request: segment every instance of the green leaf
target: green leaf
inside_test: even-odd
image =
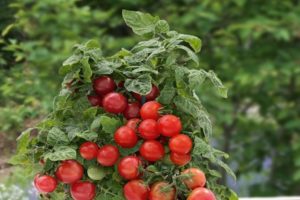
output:
[[[86,82],[91,82],[92,72],[91,67],[89,63],[89,57],[85,57],[80,60],[80,61],[82,65],[83,77]]]
[[[177,48],[180,49],[184,50],[187,54],[189,58],[193,61],[198,65],[199,65],[199,61],[197,55],[189,48],[185,46],[181,45],[176,45]]]
[[[15,24],[11,24],[7,26],[3,29],[3,30],[1,34],[3,38],[4,37],[15,27]]]
[[[131,28],[132,28],[133,32],[137,34],[138,35],[142,35],[150,33],[154,33],[155,31],[156,24],[159,20],[159,18],[157,17],[155,17],[147,13],[143,13],[138,11],[135,11],[123,10],[122,13],[123,18],[126,24]]]
[[[165,33],[169,31],[169,23],[168,25],[167,21],[163,20],[160,20],[156,23],[155,28],[155,32],[158,33]]]
[[[21,133],[21,134],[17,139],[17,151],[18,153],[27,152],[27,148],[30,142],[30,135],[32,130],[34,130],[34,128],[30,128],[28,129]]]
[[[221,81],[213,71],[209,71],[208,73],[208,77],[215,87],[217,88],[218,92],[219,95],[225,98],[227,98],[227,88],[223,85]]]
[[[94,73],[99,75],[106,74],[112,74],[115,69],[119,68],[122,64],[121,62],[115,62],[104,60],[99,61],[101,62],[96,63],[95,68],[95,69]]]
[[[92,131],[87,130],[85,131],[78,132],[77,131],[76,136],[84,139],[88,141],[93,141],[97,139],[98,135],[97,133]]]
[[[139,149],[142,143],[143,143],[141,139],[133,148],[123,148],[119,147],[120,154],[123,156],[128,156],[133,154],[139,151]]]
[[[82,55],[80,54],[73,54],[73,55],[68,58],[68,59],[64,61],[62,66],[71,66],[75,64],[78,64],[82,58]]]
[[[58,146],[53,148],[53,152],[49,152],[44,154],[44,159],[46,160],[48,159],[52,161],[56,161],[72,159],[76,159],[76,150],[72,148],[69,146]]]
[[[120,120],[118,119],[106,116],[102,115],[104,116],[101,116],[99,120],[100,120],[100,123],[102,127],[102,130],[107,133],[112,134],[116,131],[116,129],[120,127],[122,124]]]
[[[189,74],[188,76],[190,89],[191,88],[193,89],[199,87],[205,80],[207,77],[207,73],[206,71],[201,69],[199,70],[191,69],[193,70],[189,70]]]
[[[195,36],[191,35],[183,34],[179,34],[179,39],[181,39],[186,42],[193,48],[194,52],[198,53],[199,52],[200,52],[202,44],[201,39]]]
[[[53,145],[62,144],[68,144],[69,142],[69,140],[65,132],[64,132],[58,128],[57,127],[53,127],[48,133],[47,137],[47,141],[49,144],[55,146]]]
[[[167,81],[164,87],[160,92],[160,95],[157,100],[161,103],[166,105],[170,104],[173,100],[174,96],[175,96],[176,92],[173,81]]]
[[[147,94],[151,91],[152,85],[151,80],[151,76],[148,74],[143,74],[145,75],[141,75],[135,79],[127,79],[124,84],[125,87],[128,91],[137,93],[142,95],[146,95]]]

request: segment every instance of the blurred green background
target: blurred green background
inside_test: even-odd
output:
[[[141,38],[135,36],[125,25],[121,17],[121,9],[140,10],[156,15],[168,21],[172,29],[185,33],[196,35],[202,38],[203,48],[199,56],[202,67],[206,69],[213,69],[229,89],[229,99],[216,99],[214,94],[204,88],[202,100],[211,114],[214,124],[214,145],[231,155],[230,164],[238,176],[237,183],[225,176],[222,181],[230,186],[242,196],[262,196],[295,195],[300,194],[300,0],[292,0],[166,0],[162,1],[142,0],[91,0],[87,1],[63,0],[0,0],[0,153],[0,182],[4,182],[8,188],[17,181],[21,187],[25,184],[23,179],[6,162],[15,149],[15,139],[22,130],[33,125],[46,116],[52,106],[52,100],[57,92],[62,77],[58,76],[58,70],[63,60],[70,55],[74,44],[85,42],[89,39],[97,39],[102,46],[104,53],[108,55],[123,47],[128,48]]]

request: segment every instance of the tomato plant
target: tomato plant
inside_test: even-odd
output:
[[[141,180],[132,180],[125,184],[124,188],[123,189],[124,195],[127,200],[148,200],[149,193],[149,189],[147,185]]]
[[[182,129],[182,127],[181,122],[179,118],[173,115],[163,115],[158,121],[158,128],[161,134],[168,137],[172,137],[178,134],[179,134]]]
[[[98,152],[97,159],[98,163],[102,165],[103,166],[113,166],[118,160],[119,156],[119,152],[118,148],[112,145],[106,145],[102,147],[101,147]]]
[[[136,133],[135,134],[134,130],[127,126],[123,126],[118,129],[117,130],[114,135],[115,142],[119,145],[124,148],[131,148],[135,146],[138,140]]]
[[[140,150],[139,150],[142,157],[147,160],[152,162],[157,161],[163,158],[165,153],[163,145],[159,142],[155,140],[150,140],[146,141],[141,145]]]
[[[93,88],[95,92],[99,95],[103,95],[102,96],[113,91],[116,87],[116,85],[113,79],[107,76],[102,76],[95,79],[94,78],[93,84]]]
[[[92,142],[86,142],[82,144],[81,145],[79,149],[80,154],[83,158],[87,160],[91,160],[97,157],[98,149],[98,145],[96,143]]]
[[[161,104],[155,101],[150,101],[146,103],[141,107],[140,113],[143,120],[144,119],[152,119],[156,120],[158,119],[160,115],[159,114],[159,109],[161,108]]]
[[[121,160],[118,165],[118,171],[121,176],[125,179],[129,180],[136,179],[139,175],[139,168],[141,163],[139,159],[140,158],[138,158],[134,156],[128,156],[121,159]]]
[[[71,186],[70,192],[73,199],[76,200],[93,200],[96,194],[96,186],[92,183],[88,181],[81,181],[79,182],[73,183]]]
[[[34,184],[37,189],[40,193],[49,193],[53,192],[56,188],[57,187],[57,183],[56,179],[51,176],[47,175],[44,175],[40,176],[39,174],[35,176],[34,180]]]
[[[188,136],[183,134],[179,134],[171,138],[169,142],[169,147],[171,151],[180,154],[185,154],[189,153],[192,148],[192,140]]]
[[[158,132],[157,122],[155,120],[151,119],[146,119],[141,122],[138,128],[138,133],[139,131],[140,135],[143,139],[147,139],[149,140],[158,138],[160,135],[159,130]]]
[[[107,112],[114,113],[121,113],[126,109],[127,105],[127,99],[122,94],[114,92],[111,92],[104,96],[103,101],[102,99],[102,104],[104,108]]]
[[[56,176],[61,182],[66,183],[73,183],[81,179],[83,175],[83,167],[81,164],[74,160],[67,160],[60,163],[55,173]]]

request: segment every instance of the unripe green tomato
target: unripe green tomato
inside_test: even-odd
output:
[[[92,179],[93,180],[102,180],[106,175],[106,173],[104,169],[100,167],[96,166],[93,166],[89,167],[87,171],[88,177]]]
[[[146,169],[151,172],[158,172],[158,169],[153,165],[149,165]]]

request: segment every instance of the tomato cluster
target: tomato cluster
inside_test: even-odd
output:
[[[100,106],[107,112],[115,114],[122,114],[127,120],[126,124],[118,128],[114,134],[114,144],[109,144],[99,147],[96,143],[89,141],[82,143],[79,148],[79,152],[82,158],[86,160],[97,160],[99,166],[116,168],[120,176],[127,182],[123,188],[124,197],[128,200],[175,200],[176,194],[176,189],[173,184],[163,180],[154,182],[149,187],[143,180],[143,174],[140,168],[145,168],[153,163],[169,159],[174,165],[183,166],[190,162],[193,143],[192,139],[186,134],[182,133],[182,124],[180,118],[171,114],[161,114],[162,105],[154,99],[159,95],[159,90],[157,86],[153,85],[151,92],[144,97],[135,93],[131,94],[137,101],[129,103],[126,97],[122,94],[114,91],[118,87],[122,87],[122,83],[117,85],[112,78],[105,76],[97,77],[93,82],[93,88],[95,95],[89,95],[88,98],[92,106]],[[70,185],[70,194],[74,200],[91,200],[95,198],[96,194],[96,186],[93,182],[82,180],[84,173],[84,168],[77,160],[65,160],[60,163],[55,172],[55,177],[47,175],[36,175],[34,182],[37,190],[42,193],[49,193],[54,191],[57,186],[57,181]],[[188,189],[192,191],[187,198],[189,200],[216,200],[215,196],[210,190],[205,188],[206,180],[205,174],[199,169],[195,168],[189,168],[181,172],[179,176]],[[141,141],[139,151],[129,156],[121,157],[119,148],[135,148],[139,141]],[[91,177],[88,170],[88,176],[94,180],[99,180],[101,175],[96,173]],[[166,149],[169,149],[171,153],[167,153]]]

